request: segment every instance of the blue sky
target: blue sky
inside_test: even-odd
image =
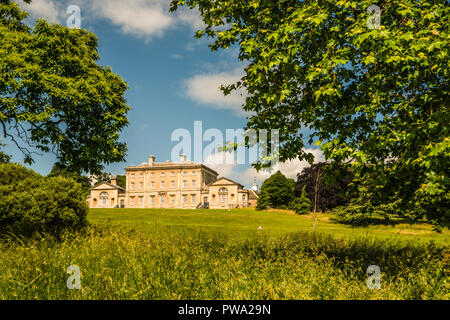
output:
[[[32,15],[29,24],[41,16],[51,22],[66,24],[68,15],[66,12],[69,5],[74,4],[81,8],[81,27],[94,32],[99,38],[100,65],[109,66],[129,84],[130,88],[126,95],[127,100],[132,109],[128,116],[130,124],[122,133],[122,140],[128,144],[127,161],[108,166],[105,171],[115,174],[123,174],[126,165],[137,165],[147,160],[149,154],[155,154],[158,161],[170,160],[171,151],[176,143],[171,141],[171,134],[175,129],[184,128],[193,132],[194,121],[202,121],[204,130],[211,128],[217,128],[225,134],[225,129],[236,129],[244,127],[246,123],[246,114],[242,112],[243,97],[237,93],[225,98],[217,87],[221,84],[227,84],[237,81],[242,74],[242,63],[238,62],[236,49],[211,53],[206,40],[196,40],[193,35],[196,29],[201,26],[200,16],[194,11],[184,11],[174,14],[168,13],[168,0],[59,0],[33,0],[32,5],[19,4]],[[238,180],[246,186],[250,186],[255,176],[260,184],[267,175],[257,173],[247,165],[229,165],[214,168],[222,175]],[[48,174],[55,160],[50,154],[35,158],[36,163],[30,167],[43,174]],[[285,174],[293,178],[298,171],[307,164],[293,161],[280,167]],[[6,149],[7,153],[13,155],[13,161],[22,162],[24,156],[10,144]]]

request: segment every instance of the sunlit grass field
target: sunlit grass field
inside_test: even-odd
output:
[[[89,215],[90,227],[85,230],[64,234],[58,239],[44,234],[31,239],[8,237],[0,241],[0,299],[450,299],[450,253],[448,245],[449,235],[448,229],[440,234],[434,233],[430,226],[421,224],[413,225],[379,226],[367,228],[352,228],[331,222],[328,215],[320,215],[316,234],[312,233],[313,219],[309,216],[297,216],[287,211],[219,210],[174,210],[100,209],[91,211]],[[381,270],[381,289],[368,289],[366,269],[371,265],[378,265]],[[70,265],[79,266],[81,273],[81,289],[69,290],[66,285],[69,275],[65,272]]]
[[[172,230],[199,231],[217,233],[224,233],[230,236],[245,237],[257,234],[263,234],[277,236],[298,231],[313,232],[313,215],[297,215],[287,210],[256,211],[252,209],[212,210],[149,209],[91,209],[89,220],[95,224],[114,224],[125,225],[146,232],[165,229]],[[354,228],[349,226],[333,222],[330,214],[323,214],[318,216],[318,221],[316,227],[318,233],[326,234],[349,239],[364,237],[379,239],[389,239],[397,241],[410,241],[425,242],[432,241],[442,244],[450,244],[450,231],[446,228],[440,233],[434,232],[429,224],[411,224],[402,223],[391,226],[380,225],[376,226]]]

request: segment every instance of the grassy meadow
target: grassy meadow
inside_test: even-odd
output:
[[[316,234],[312,233],[313,220],[311,216],[298,216],[286,211],[278,210],[259,212],[248,209],[223,210],[95,209],[88,216],[92,226],[86,230],[66,234],[57,239],[47,236],[37,236],[33,239],[7,238],[0,242],[0,299],[450,299],[450,268],[449,231],[445,230],[440,234],[433,232],[430,226],[424,224],[384,226],[375,226],[367,228],[353,228],[332,222],[329,215],[320,215]],[[368,265],[378,265],[381,270],[381,290],[369,290],[366,285]],[[78,265],[81,271],[81,290],[68,290],[65,284],[69,276],[66,272],[69,265]]]
[[[91,209],[88,219],[96,225],[107,224],[126,226],[145,232],[153,232],[157,230],[177,230],[222,233],[232,237],[246,237],[260,234],[275,236],[300,231],[313,232],[313,215],[307,215],[299,216],[288,210],[280,210],[256,211],[252,209],[214,210],[188,210],[166,209]],[[431,226],[426,224],[415,224],[411,225],[404,223],[397,224],[393,226],[372,226],[365,228],[353,228],[349,226],[333,222],[329,214],[318,215],[318,222],[316,228],[318,232],[343,238],[352,239],[359,237],[366,237],[380,239],[389,239],[395,241],[404,241],[423,242],[432,241],[442,244],[450,244],[450,231],[446,229],[440,234],[433,231]]]

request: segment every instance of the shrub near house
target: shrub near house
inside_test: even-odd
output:
[[[278,171],[266,180],[264,182],[261,188],[261,192],[258,199],[257,208],[259,210],[263,210],[269,208],[276,208],[287,209],[291,202],[294,198],[294,180],[286,178],[280,171]]]
[[[88,212],[88,208],[84,198],[82,187],[72,179],[60,177],[44,177],[18,164],[0,164],[0,233],[10,232],[29,235],[35,232],[47,231],[50,232],[57,232],[69,227],[74,228],[84,227],[87,223],[86,217]]]

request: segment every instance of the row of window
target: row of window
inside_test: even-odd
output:
[[[197,184],[196,180],[192,180],[191,183],[191,188],[197,188]],[[160,189],[165,189],[166,186],[165,181],[161,181],[160,184]],[[170,183],[170,187],[171,189],[175,189],[176,187],[175,185],[175,181],[171,181]],[[135,190],[135,182],[130,182],[130,190]],[[144,188],[144,184],[143,182],[139,182],[139,190],[143,190]],[[183,188],[188,188],[188,181],[184,180],[183,183]],[[150,183],[150,189],[155,189],[155,182],[153,181],[151,182]]]
[[[228,202],[228,190],[225,188],[221,188],[219,191],[219,201],[223,203]],[[108,199],[108,193],[102,192],[99,196],[102,205],[107,205]],[[188,195],[182,195],[182,203],[188,203]],[[173,204],[175,203],[175,195],[170,195],[170,203]],[[160,196],[160,204],[165,204],[166,200],[164,196]],[[155,205],[155,197],[153,194],[150,198],[150,203]],[[191,203],[196,203],[196,195],[191,195]],[[143,196],[139,197],[139,205],[143,205]],[[130,197],[130,203],[133,207],[134,203],[134,197]],[[245,202],[247,198],[244,193],[242,196],[242,201]],[[212,198],[213,202],[215,202],[215,196],[213,193]],[[234,194],[231,195],[233,200]]]
[[[171,205],[175,204],[176,200],[176,196],[175,195],[171,195],[167,198],[166,196],[159,196],[159,203],[162,205],[166,204],[167,199]],[[156,196],[151,196],[149,197],[150,201],[151,206],[152,205],[156,204]],[[190,195],[190,203],[195,204],[197,200],[195,195]],[[140,206],[144,205],[144,197],[138,197],[138,205]],[[188,195],[183,195],[182,198],[182,203],[184,204],[188,203]],[[130,197],[130,206],[134,206],[135,204],[135,197]]]
[[[165,172],[161,172],[160,175],[161,178],[163,178],[167,175],[166,174]],[[156,173],[152,172],[150,175],[151,178],[155,178],[156,177]],[[170,175],[171,177],[175,177],[176,175],[176,173],[175,172],[171,172]],[[133,173],[131,175],[130,173],[130,178],[133,179],[137,176]],[[190,173],[192,177],[196,175],[196,171],[193,171]],[[188,176],[188,172],[184,171],[182,173],[183,176]],[[139,173],[139,177],[142,178],[144,177],[144,173]]]
[[[228,192],[229,191],[225,188],[220,188],[218,193],[219,197],[219,202],[224,203],[228,202],[229,197]],[[247,198],[245,194],[242,194],[242,201],[245,203]],[[215,194],[213,194],[212,197],[212,201],[215,202]],[[234,198],[234,194],[231,194],[231,200],[235,199]]]

